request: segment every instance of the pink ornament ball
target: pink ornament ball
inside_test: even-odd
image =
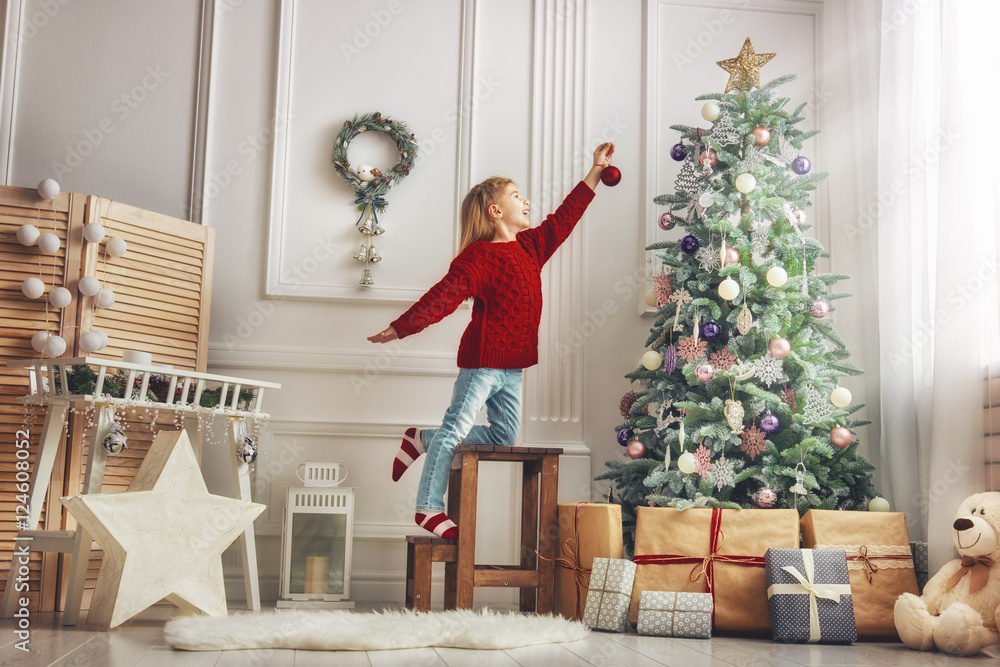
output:
[[[770,353],[774,358],[779,359],[786,357],[790,352],[790,345],[786,338],[776,337],[769,343],[769,349]]]
[[[752,498],[757,506],[761,508],[766,509],[773,507],[777,500],[777,494],[770,486],[765,486],[756,492]]]
[[[706,383],[712,380],[715,374],[715,368],[709,362],[703,362],[696,367],[695,371],[695,375],[698,380]]]
[[[640,439],[633,439],[626,447],[626,454],[633,460],[641,458],[645,455],[647,448],[645,444]]]
[[[829,305],[826,301],[817,298],[809,305],[809,311],[812,316],[816,318],[825,318],[829,313]]]
[[[666,231],[674,228],[676,223],[673,214],[670,212],[664,212],[659,216],[658,221],[658,225],[661,229]]]
[[[769,144],[771,137],[770,132],[767,128],[760,126],[754,128],[751,133],[754,137],[756,146],[763,146]]]
[[[731,247],[727,247],[725,253],[725,265],[734,264],[739,263],[741,259],[739,251]]]
[[[830,440],[833,445],[838,448],[844,448],[850,445],[853,439],[851,432],[847,428],[840,426],[833,428],[830,434]]]

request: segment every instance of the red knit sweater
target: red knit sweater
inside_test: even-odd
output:
[[[461,340],[457,361],[460,368],[491,368],[512,369],[529,367],[538,363],[538,330],[542,306],[541,268],[570,233],[594,196],[594,191],[581,181],[554,212],[538,226],[518,232],[514,241],[499,243],[480,241],[471,244],[453,260],[446,276],[392,324],[400,339],[415,333],[451,314],[464,299],[474,297],[472,319]]]

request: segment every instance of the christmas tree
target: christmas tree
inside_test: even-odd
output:
[[[790,112],[784,109],[789,99],[776,96],[775,90],[795,77],[786,75],[760,87],[759,68],[774,54],[756,54],[748,38],[739,57],[718,63],[731,74],[725,93],[701,95],[703,117],[714,124],[707,130],[676,124],[682,140],[671,149],[672,158],[683,162],[674,193],[659,196],[653,201],[668,208],[659,218],[660,228],[683,227],[683,239],[650,244],[663,266],[646,301],[658,309],[641,366],[626,375],[634,384],[619,406],[625,422],[618,427],[618,442],[627,449],[622,460],[609,461],[600,479],[610,479],[622,509],[626,545],[633,545],[636,505],[786,508],[864,509],[875,493],[871,480],[872,465],[858,454],[854,429],[868,422],[849,417],[863,405],[851,405],[850,392],[838,385],[839,377],[862,373],[848,359],[845,343],[827,319],[833,301],[850,295],[831,291],[832,285],[849,276],[816,272],[816,263],[825,253],[819,241],[806,235],[809,195],[827,174],[811,172],[810,160],[800,154],[804,141],[816,132],[798,129],[805,103]]]

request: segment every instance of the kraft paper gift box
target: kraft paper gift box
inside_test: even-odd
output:
[[[700,638],[707,639],[711,637],[711,618],[713,607],[711,595],[707,593],[695,593],[652,591],[641,591],[640,596],[637,627],[637,634],[646,635],[685,638]]]
[[[582,618],[593,561],[595,557],[618,559],[623,558],[623,537],[620,505],[604,503],[558,504],[559,542],[555,583],[555,613],[576,621]]]
[[[904,513],[810,509],[801,519],[803,541],[802,548],[842,550],[846,553],[858,637],[866,638],[898,638],[894,623],[893,611],[896,598],[904,592],[919,594]]]
[[[629,615],[630,621],[637,622],[640,594],[644,591],[711,592],[714,601],[713,629],[754,633],[769,633],[770,627],[763,554],[771,547],[795,548],[799,546],[798,513],[793,509],[745,509],[692,508],[682,511],[671,508],[654,508],[639,506],[637,510],[635,552],[636,573]]]
[[[594,558],[590,583],[583,618],[583,624],[595,629],[623,632],[627,629],[629,604],[636,568],[633,562],[621,559]]]
[[[926,542],[918,541],[909,543],[914,562],[914,566],[918,588],[921,594],[929,578],[928,551],[928,546]]]
[[[768,586],[767,591],[773,640],[777,642],[799,643],[851,644],[857,639],[850,584],[845,553],[831,550],[781,549],[772,548],[765,553],[765,570]]]

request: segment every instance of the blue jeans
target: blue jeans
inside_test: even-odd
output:
[[[440,428],[423,430],[422,439],[427,454],[417,494],[416,511],[445,511],[444,496],[447,488],[450,466],[458,443],[510,446],[514,444],[519,430],[521,415],[522,369],[462,368],[454,386],[452,400]],[[474,424],[483,405],[487,408],[488,426]]]

